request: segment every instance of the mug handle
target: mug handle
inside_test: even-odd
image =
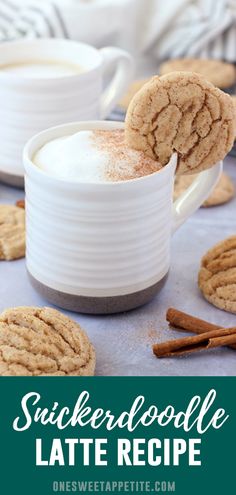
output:
[[[216,184],[222,172],[223,168],[223,162],[219,162],[208,170],[201,172],[196,178],[188,189],[175,201],[173,205],[172,224],[172,234],[196,211],[207,198],[212,190]]]
[[[103,60],[103,74],[111,69],[115,67],[115,71],[113,75],[112,79],[108,85],[104,90],[101,97],[100,106],[100,118],[102,119],[106,118],[127,89],[130,82],[131,82],[134,70],[134,62],[132,57],[126,51],[113,47],[106,47],[99,50],[102,56]]]

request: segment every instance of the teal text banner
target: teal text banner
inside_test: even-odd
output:
[[[217,495],[235,493],[236,402],[235,398],[236,378],[170,377],[121,377],[69,378],[59,377],[25,378],[1,377],[0,382],[1,403],[0,416],[0,493],[4,495],[50,495],[65,493],[121,493],[174,493],[178,495],[206,493]]]

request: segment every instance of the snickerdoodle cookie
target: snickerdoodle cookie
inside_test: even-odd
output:
[[[25,214],[24,210],[16,206],[12,205],[1,204],[0,207],[0,260],[11,260],[23,257],[25,256]]]
[[[160,74],[163,75],[175,71],[190,71],[194,72],[199,73],[203,76],[209,81],[216,86],[220,88],[226,88],[232,86],[236,81],[236,70],[233,64],[211,59],[206,59],[186,58],[184,59],[172,59],[165,62],[160,66]]]
[[[93,375],[95,367],[95,351],[86,334],[77,323],[53,308],[18,307],[5,310],[0,316],[0,375],[7,376],[36,376],[41,375],[80,376]]]
[[[209,197],[204,202],[202,205],[204,207],[208,207],[220,205],[226,203],[232,199],[234,195],[235,191],[234,185],[230,177],[226,174],[222,173],[221,177],[220,177],[218,182]],[[191,185],[198,174],[191,175],[184,175],[175,177],[174,192],[174,200],[176,199]]]
[[[126,115],[125,132],[127,144],[134,149],[143,151],[148,156],[158,161],[163,167],[167,164],[173,152],[177,152],[178,156],[177,174],[190,174],[207,169],[220,160],[224,158],[233,145],[235,133],[235,109],[231,97],[208,82],[200,74],[184,72],[174,72],[160,77],[154,77],[135,95],[130,104]]]
[[[211,303],[220,309],[234,313],[236,313],[236,236],[231,236],[217,244],[206,253],[201,262],[201,267],[199,273],[198,281],[199,287],[206,299]]]

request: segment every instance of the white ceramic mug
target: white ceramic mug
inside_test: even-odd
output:
[[[27,144],[24,151],[26,202],[27,250],[27,267],[32,283],[49,301],[67,309],[89,313],[109,313],[123,311],[134,308],[149,301],[158,291],[165,281],[170,265],[170,247],[171,233],[183,223],[204,201],[214,186],[222,169],[222,163],[216,164],[212,169],[202,172],[187,191],[173,204],[172,200],[174,176],[177,162],[175,153],[167,166],[151,175],[127,181],[98,183],[83,183],[52,177],[34,165],[32,158],[37,150],[50,140],[72,134],[80,130],[123,128],[123,124],[115,122],[83,122],[69,124],[49,129],[33,137]]]
[[[0,106],[1,110],[0,125],[0,179],[14,185],[23,185],[23,174],[22,153],[23,147],[30,137],[46,128],[67,122],[105,118],[110,112],[126,89],[132,77],[133,67],[133,61],[128,53],[117,48],[109,47],[98,50],[89,45],[69,40],[55,39],[30,39],[17,41],[0,44]],[[34,60],[44,60],[65,62],[79,65],[84,69],[81,73],[59,77],[30,77],[1,70],[1,66]],[[113,72],[113,76],[108,85],[104,88],[104,76]]]

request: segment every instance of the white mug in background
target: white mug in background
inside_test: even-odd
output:
[[[173,204],[173,185],[177,159],[176,154],[172,155],[169,163],[163,169],[150,175],[128,181],[112,182],[86,183],[52,177],[34,165],[32,159],[37,150],[51,140],[83,130],[103,129],[108,130],[123,128],[123,124],[115,122],[79,122],[65,125],[49,129],[33,137],[25,146],[24,155],[26,198],[26,236],[27,252],[26,257],[27,269],[33,286],[49,301],[63,308],[79,312],[105,314],[130,310],[151,300],[164,284],[170,265],[170,247],[171,233],[183,223],[205,200],[214,186],[222,169],[222,164],[218,163],[211,169],[201,173],[186,192]]]
[[[0,45],[0,106],[1,110],[0,125],[0,179],[12,185],[23,186],[23,175],[22,152],[24,144],[35,134],[46,128],[67,122],[105,118],[110,112],[126,89],[132,77],[133,67],[133,60],[127,52],[113,47],[108,47],[98,50],[89,45],[69,40],[55,39],[41,39],[31,40],[27,39],[18,41],[7,42]],[[1,70],[1,66],[16,64],[27,63],[27,61],[52,61],[73,64],[81,67],[82,71],[76,74],[58,77],[38,77]],[[104,89],[104,76],[113,72],[112,79]]]

